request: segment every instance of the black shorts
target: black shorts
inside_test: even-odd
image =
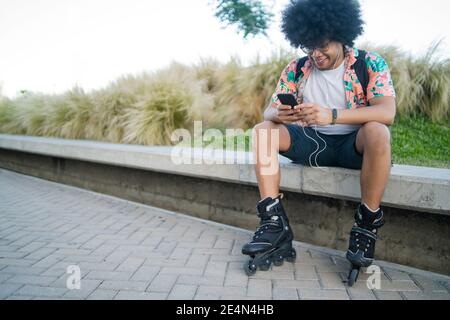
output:
[[[358,130],[348,134],[342,135],[329,135],[323,134],[309,127],[303,128],[296,124],[284,124],[290,133],[291,143],[289,150],[285,152],[280,152],[281,155],[290,159],[294,162],[307,166],[321,166],[340,167],[360,170],[362,167],[363,156],[356,150],[356,138]]]

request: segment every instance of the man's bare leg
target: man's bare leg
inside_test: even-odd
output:
[[[375,122],[370,122],[363,125],[358,134],[356,141],[357,150],[364,156],[360,179],[362,200],[360,201],[364,203],[373,211],[379,208],[389,177],[391,165],[391,155],[390,134],[388,128],[383,124]]]
[[[265,121],[256,125],[253,132],[253,151],[255,162],[255,168],[261,199],[269,197],[275,198],[279,195],[280,175],[278,155],[280,151],[286,151],[290,148],[291,141],[289,133],[287,129],[284,125],[275,123],[271,121]]]

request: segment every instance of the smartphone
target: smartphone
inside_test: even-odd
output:
[[[280,101],[283,105],[290,105],[293,109],[298,103],[294,95],[292,94],[288,94],[280,93],[282,94],[277,94],[277,96]]]

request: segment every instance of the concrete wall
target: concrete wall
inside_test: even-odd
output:
[[[218,150],[212,154],[207,149],[197,148],[174,148],[167,146],[149,146],[107,143],[98,141],[76,140],[42,137],[0,134],[0,148],[68,159],[72,159],[116,166],[134,168],[171,174],[257,186],[252,153],[244,152],[225,152]],[[429,212],[450,215],[450,170],[446,169],[401,165],[392,166],[391,172],[382,201],[383,205],[416,211]],[[287,158],[280,156],[281,187],[286,190],[299,193],[353,201],[357,201],[361,198],[360,187],[360,171],[334,167],[312,168],[294,164]]]
[[[124,198],[156,206],[227,224],[254,230],[258,222],[255,213],[255,207],[259,197],[257,187],[252,185],[200,178],[140,169],[35,154],[4,149],[0,149],[0,167],[42,178]],[[384,207],[386,224],[380,231],[380,238],[377,245],[376,258],[450,275],[450,216],[443,214],[437,214],[390,207]],[[352,201],[305,194],[285,190],[285,205],[297,240],[341,250],[347,250],[348,233],[353,222],[353,217],[357,203]]]

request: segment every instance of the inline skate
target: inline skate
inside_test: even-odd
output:
[[[352,265],[351,269],[348,276],[347,282],[349,286],[352,286],[357,280],[361,267],[367,267],[371,265],[373,261],[375,249],[375,245],[377,238],[377,230],[384,225],[383,213],[381,209],[375,212],[373,212],[367,208],[365,204],[360,204],[355,215],[355,223],[350,232],[349,248],[347,252],[346,257]]]
[[[261,219],[260,224],[255,233],[252,240],[243,246],[242,251],[243,255],[248,255],[252,258],[244,265],[244,270],[248,276],[255,274],[258,268],[263,271],[267,271],[270,267],[272,263],[276,266],[282,265],[285,260],[289,262],[295,262],[296,256],[296,250],[292,247],[293,235],[289,222],[281,202],[283,195],[281,194],[275,198],[268,197],[260,201],[257,206],[257,216]]]

